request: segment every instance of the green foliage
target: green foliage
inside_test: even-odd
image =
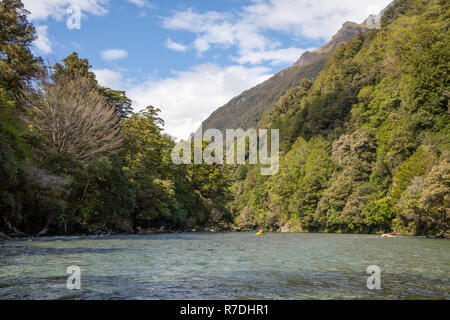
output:
[[[299,136],[309,139],[317,135],[335,135],[342,132],[342,127],[352,107],[357,101],[358,92],[367,81],[359,76],[361,67],[353,60],[363,44],[363,38],[359,35],[349,41],[344,45],[337,48],[325,68],[314,83],[304,82],[297,88],[287,92],[275,107],[267,111],[263,120],[273,128],[280,128],[281,138],[280,146],[282,152],[287,152]],[[278,121],[266,121],[266,117],[272,117]]]
[[[143,111],[133,114],[127,119],[122,122],[122,128],[125,138],[123,156],[131,177],[139,186],[139,192],[137,196],[137,206],[134,218],[134,224],[140,224],[144,226],[149,226],[152,222],[161,223],[165,221],[170,221],[171,214],[171,210],[174,206],[174,184],[169,180],[167,171],[169,163],[164,161],[164,148],[173,146],[173,142],[168,138],[161,134],[163,121],[158,117],[159,109],[150,106]]]
[[[97,86],[97,82],[95,78],[95,74],[89,70],[91,67],[87,58],[79,58],[78,53],[74,52],[62,60],[63,64],[56,63],[53,68],[53,73],[52,75],[54,79],[61,77],[65,79],[70,79],[77,76],[81,76],[90,80]]]
[[[450,185],[450,158],[449,153],[447,150],[441,157],[439,162],[436,162],[432,167],[425,175],[414,177],[410,184],[402,195],[396,206],[396,210],[398,213],[398,217],[395,222],[395,229],[399,232],[409,232],[413,234],[434,234],[438,233],[444,235],[449,228],[449,222],[448,211],[450,203],[449,191]],[[433,165],[432,161],[429,166]]]
[[[0,227],[4,227],[5,220],[11,217],[16,210],[18,205],[17,193],[18,193],[23,183],[24,175],[24,171],[20,164],[14,156],[14,152],[2,134],[0,129],[0,175],[1,179],[0,190],[0,214],[4,215],[0,222]]]
[[[258,123],[258,127],[263,128],[280,128],[281,124],[286,117],[285,114],[289,113],[290,114],[298,110],[301,106],[299,103],[304,96],[306,96],[312,85],[311,80],[307,79],[303,79],[299,85],[295,88],[291,88],[282,96],[274,107],[269,109],[265,111],[262,115],[261,121]],[[280,117],[284,117],[282,121]]]
[[[255,171],[251,171],[245,176],[235,171],[239,177],[234,186],[236,197],[232,207],[238,223],[246,227],[258,225],[274,228],[284,227],[292,230],[346,232],[386,232],[393,231],[417,234],[445,233],[448,229],[448,185],[449,119],[449,67],[450,37],[448,32],[450,12],[448,1],[396,0],[384,11],[381,30],[371,30],[356,36],[337,48],[315,82],[306,90],[300,87],[288,91],[275,106],[265,112],[259,125],[280,129],[282,155],[279,174],[268,179],[260,179]]]
[[[450,4],[443,0],[396,0],[384,11],[381,30],[365,30],[363,26],[347,23],[335,37],[317,52],[304,54],[299,62],[260,85],[245,92],[217,111],[204,124],[204,128],[248,128],[257,124],[259,128],[278,128],[281,134],[280,172],[273,176],[260,176],[259,166],[192,165],[174,165],[169,154],[176,143],[163,132],[163,123],[158,109],[150,106],[138,113],[131,113],[131,103],[125,92],[99,86],[87,60],[73,53],[50,69],[53,81],[73,81],[81,76],[117,112],[123,142],[120,151],[99,154],[81,162],[68,152],[42,152],[38,146],[53,144],[49,136],[33,136],[23,120],[27,107],[20,98],[23,93],[33,94],[31,83],[43,69],[40,59],[33,56],[29,47],[35,36],[34,28],[26,19],[27,12],[19,0],[2,0],[0,7],[0,231],[15,235],[52,233],[133,232],[141,228],[214,226],[232,222],[245,228],[261,227],[272,230],[382,233],[391,231],[414,234],[447,234],[449,225],[448,210],[450,206],[449,107]]]
[[[146,227],[153,225],[160,226],[165,225],[174,227],[204,225],[210,223],[217,223],[229,216],[225,205],[230,198],[229,187],[230,183],[226,168],[220,165],[175,165],[171,162],[170,153],[175,143],[167,136],[162,134],[163,121],[158,117],[159,109],[149,106],[146,110],[133,114],[121,123],[125,139],[123,156],[125,160],[132,179],[139,185],[139,192],[137,198],[137,207],[135,211],[134,223]]]
[[[331,144],[322,137],[315,137],[308,142],[301,138],[297,140],[290,151],[281,159],[280,168],[280,173],[274,177],[268,178],[260,175],[258,169],[250,171],[242,186],[243,192],[239,194],[235,202],[236,209],[245,211],[247,216],[240,219],[247,227],[256,226],[267,228],[278,228],[290,221],[297,221],[298,228],[307,228],[314,224],[312,216],[316,205],[320,198],[323,191],[332,172],[333,165],[330,158]]]
[[[394,214],[392,210],[392,206],[388,198],[380,198],[382,199],[372,200],[366,205],[364,209],[365,217],[365,222],[371,231],[380,232],[390,230],[391,226],[392,219],[394,218]]]
[[[109,88],[103,87],[99,88],[101,94],[105,97],[109,105],[113,107],[120,120],[126,119],[132,113],[131,101],[126,95],[125,91],[115,90]]]
[[[411,183],[414,177],[419,177],[425,174],[428,168],[433,164],[434,156],[420,147],[414,152],[412,156],[401,164],[395,171],[393,178],[393,182],[390,189],[388,194],[391,198],[394,204],[399,200],[402,194],[407,188]]]
[[[0,3],[0,87],[7,90],[18,94],[24,89],[26,85],[36,74],[40,69],[40,64],[41,60],[34,58],[29,47],[36,38],[35,29],[27,20],[28,11],[25,10],[21,0],[5,0]]]
[[[19,0],[0,1],[0,182],[0,230],[13,235],[40,234],[109,232],[113,231],[132,232],[140,228],[169,227],[193,227],[201,225],[221,223],[230,219],[226,205],[229,198],[229,173],[224,166],[177,166],[171,163],[170,153],[175,143],[170,137],[162,133],[163,120],[158,117],[159,109],[149,107],[138,113],[131,113],[131,101],[124,92],[99,86],[88,60],[80,57],[75,52],[45,71],[51,76],[46,86],[42,86],[40,92],[36,92],[29,82],[46,78],[37,72],[44,69],[40,64],[40,60],[32,56],[29,46],[35,38],[35,28],[26,20],[27,13]],[[86,115],[94,109],[98,121],[89,124],[89,130],[106,129],[102,138],[113,133],[100,123],[103,118],[114,128],[120,122],[120,133],[115,142],[121,149],[114,148],[109,152],[95,152],[106,146],[99,144],[95,147],[89,141],[92,137],[83,132],[85,147],[93,148],[91,157],[80,160],[68,149],[63,152],[55,147],[56,141],[51,134],[36,135],[36,127],[29,126],[22,120],[39,112],[37,104],[43,101],[38,98],[47,94],[58,85],[62,97],[73,96],[75,91],[86,88],[74,88],[75,83],[84,83],[98,104],[82,101],[80,107]],[[66,118],[58,104],[68,101],[63,97],[62,101],[52,100],[56,109],[68,130],[59,132],[58,141],[67,146],[67,132],[79,125],[78,117]],[[118,117],[107,118],[97,106],[109,104],[115,111]],[[66,125],[69,118],[75,121],[75,125]],[[78,92],[80,97],[86,96],[88,91]],[[20,99],[23,93],[33,99]],[[50,146],[42,151],[41,145]]]
[[[127,170],[123,169],[123,162],[121,158],[116,155],[108,158],[104,157],[93,160],[86,169],[87,176],[85,188],[83,191],[84,199],[81,195],[82,204],[92,205],[92,215],[89,219],[88,224],[91,225],[105,224],[117,230],[124,230],[122,224],[128,220],[136,209],[136,197],[138,190],[138,186],[134,181],[130,180]]]

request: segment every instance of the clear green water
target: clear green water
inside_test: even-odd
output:
[[[0,241],[0,299],[383,299],[426,299],[431,298],[450,299],[450,241],[446,240],[405,237],[389,239],[366,235],[308,234],[268,234],[256,237],[253,233],[180,233],[139,236],[116,236],[100,239],[92,237],[73,237]],[[68,265],[77,265],[81,267],[81,290],[67,290],[66,285]],[[381,290],[368,290],[366,268],[377,264],[381,269]]]

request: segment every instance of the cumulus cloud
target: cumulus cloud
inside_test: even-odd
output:
[[[108,69],[93,69],[92,71],[96,76],[96,78],[100,85],[114,89],[120,89],[122,86],[122,78],[123,78],[120,72],[115,71]]]
[[[181,139],[186,138],[199,127],[202,121],[219,106],[223,105],[236,95],[249,88],[265,80],[271,76],[267,68],[259,67],[248,68],[244,66],[236,65],[225,67],[221,67],[214,64],[202,64],[194,67],[187,71],[176,71],[171,77],[147,82],[128,89],[127,94],[133,101],[133,105],[136,111],[152,105],[161,109],[161,117],[166,120],[165,130],[173,136]]]
[[[33,20],[44,20],[51,17],[59,21],[63,20],[67,16],[66,11],[69,6],[74,5],[79,6],[83,14],[91,14],[100,16],[104,15],[108,12],[107,7],[109,0],[38,0],[22,0],[26,9],[31,12],[30,19]]]
[[[109,49],[107,50],[103,50],[100,54],[102,59],[108,61],[122,59],[127,57],[128,56],[128,52],[126,50],[120,49]]]
[[[166,47],[169,49],[176,51],[183,52],[187,50],[187,46],[181,44],[171,40],[170,38],[167,38],[166,43]]]
[[[37,39],[33,42],[33,45],[41,52],[48,54],[52,53],[52,45],[50,39],[49,41],[48,32],[48,26],[46,25],[37,25],[36,28]]]
[[[249,63],[254,64],[269,60],[278,63],[285,61],[293,61],[292,53],[299,48],[279,48],[280,44],[266,36],[267,31],[283,32],[294,37],[300,36],[318,40],[328,40],[341,26],[344,22],[349,20],[361,23],[370,13],[377,13],[392,0],[343,0],[339,1],[331,0],[253,0],[251,4],[242,7],[239,13],[226,13],[214,11],[199,13],[192,8],[176,12],[171,16],[163,18],[163,25],[166,29],[189,31],[197,35],[192,45],[200,53],[208,50],[214,45],[226,47],[237,46],[239,56],[235,60],[241,63]],[[262,58],[266,52],[268,58]]]

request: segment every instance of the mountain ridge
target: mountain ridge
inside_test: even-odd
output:
[[[280,71],[265,81],[245,91],[233,98],[226,104],[215,110],[207,119],[202,122],[202,130],[213,128],[223,131],[227,128],[240,128],[247,129],[251,127],[255,127],[261,119],[263,112],[273,107],[280,97],[287,92],[290,88],[298,86],[303,79],[307,79],[314,80],[325,66],[335,49],[342,43],[370,29],[366,19],[362,24],[348,21],[343,24],[341,28],[327,43],[312,51],[305,51],[294,64]]]

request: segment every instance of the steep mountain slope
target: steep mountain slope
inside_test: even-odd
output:
[[[281,147],[280,170],[276,176],[260,176],[258,167],[243,165],[236,168],[234,189],[236,197],[232,207],[238,225],[249,228],[258,227],[296,231],[359,232],[369,233],[390,232],[410,234],[446,235],[450,229],[450,103],[450,2],[446,0],[396,0],[382,13],[380,30],[370,30],[354,37],[336,49],[314,83],[303,81],[298,87],[290,89],[274,107],[263,114],[264,127],[280,129]]]
[[[350,22],[346,22],[340,30],[334,35],[330,41],[316,50],[305,52],[295,64],[283,70],[264,82],[246,91],[234,98],[229,102],[212,113],[202,124],[203,130],[211,128],[216,128],[220,130],[227,128],[244,128],[255,127],[261,118],[263,112],[273,106],[276,102],[289,88],[296,87],[305,78],[314,80],[324,67],[327,61],[338,45],[353,37],[366,31],[368,28],[366,24],[358,24]]]

